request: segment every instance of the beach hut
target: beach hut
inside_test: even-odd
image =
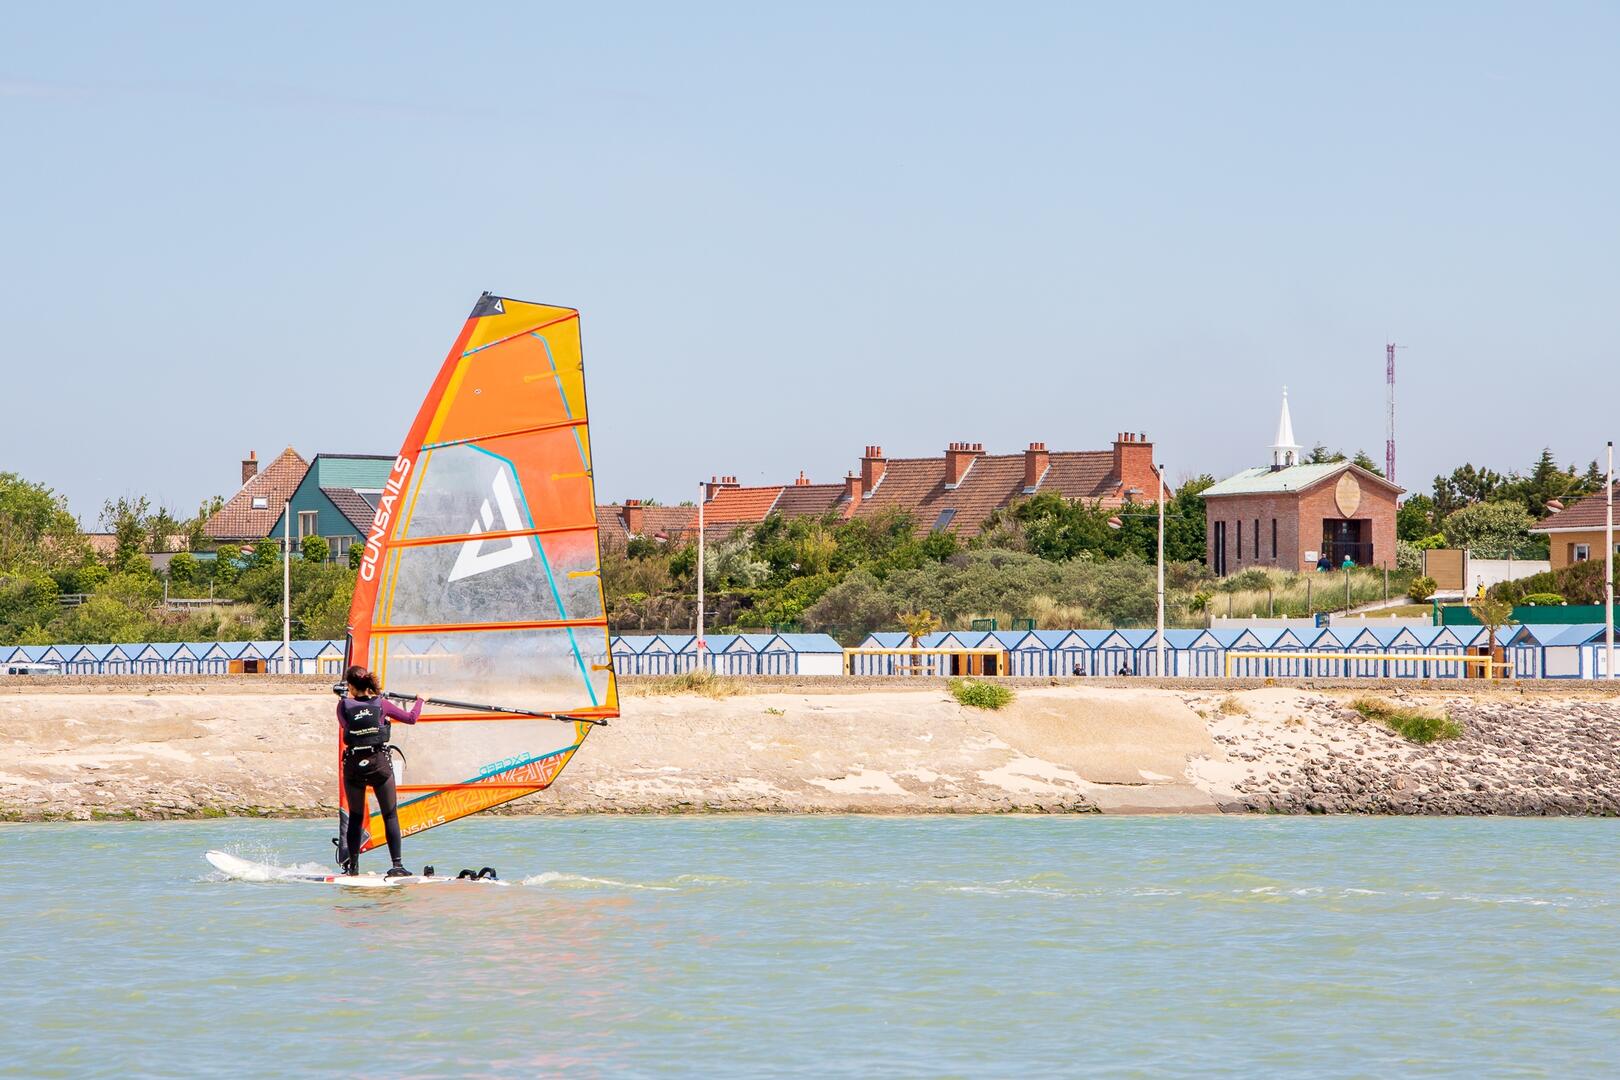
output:
[[[1106,630],[1091,649],[1091,666],[1094,674],[1101,676],[1110,676],[1135,674],[1133,644],[1121,630]]]
[[[1271,628],[1274,632],[1265,646],[1268,651],[1296,653],[1306,651],[1307,642],[1315,639],[1317,632],[1314,628],[1308,631],[1291,627]],[[1267,664],[1267,674],[1276,677],[1301,678],[1310,674],[1310,660],[1302,657],[1270,658]]]
[[[1225,655],[1223,659],[1223,671],[1229,667],[1229,674],[1234,677],[1264,677],[1266,660],[1243,655],[1264,650],[1264,643],[1252,628],[1242,627],[1236,628],[1222,627],[1210,630],[1211,635],[1219,642]]]
[[[1376,654],[1383,651],[1383,644],[1373,629],[1362,625],[1341,624],[1339,628],[1341,639],[1345,641],[1345,675],[1349,677],[1381,677],[1384,673],[1385,664],[1382,660],[1356,658],[1357,654]]]
[[[184,645],[194,658],[195,670],[197,674],[226,674],[230,669],[230,663],[239,648],[239,643],[231,643],[229,648],[226,643],[216,642],[188,642]]]
[[[646,665],[644,673],[654,675],[669,675],[685,673],[693,670],[697,661],[696,637],[689,634],[658,634],[642,655]]]
[[[128,670],[131,674],[152,675],[164,673],[165,659],[155,643],[129,643],[119,646],[128,659]]]
[[[1466,644],[1464,638],[1457,633],[1456,628],[1449,626],[1432,627],[1433,632],[1427,635],[1424,651],[1429,653],[1450,656],[1466,655]],[[1425,665],[1429,670],[1425,677],[1441,679],[1454,678],[1462,678],[1470,674],[1466,665],[1454,663],[1431,663]]]
[[[1009,674],[1020,676],[1049,676],[1056,673],[1053,662],[1052,650],[1038,631],[1016,631],[997,634],[1007,652],[1007,668]]]
[[[837,675],[843,672],[843,650],[836,640],[824,633],[801,634],[777,634],[761,651],[762,671],[768,674]],[[780,660],[776,658],[790,656],[792,661]]]
[[[304,675],[329,675],[340,676],[343,671],[344,652],[342,646],[332,640],[301,640],[292,642],[293,662],[293,673]]]
[[[622,676],[643,674],[640,665],[640,653],[654,640],[651,636],[637,635],[635,636],[613,636],[610,640],[610,651],[615,673]]]
[[[1182,677],[1220,677],[1222,673],[1222,659],[1224,651],[1215,636],[1208,629],[1170,629],[1165,632],[1169,670],[1171,674]]]

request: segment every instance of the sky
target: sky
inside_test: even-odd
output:
[[[989,451],[1107,448],[1118,430],[1147,432],[1171,478],[1267,463],[1284,384],[1300,441],[1384,457],[1384,344],[1399,342],[1397,481],[1417,491],[1460,463],[1526,469],[1543,446],[1584,467],[1615,434],[1620,280],[1620,7],[1612,4],[1058,4],[212,5],[7,5],[0,55],[0,468],[52,486],[90,526],[105,499],[140,494],[181,511],[235,490],[247,451],[393,453],[480,291],[581,309],[599,500],[690,498],[716,472],[750,483],[839,479],[873,442],[893,456],[937,455],[952,441],[981,441]]]

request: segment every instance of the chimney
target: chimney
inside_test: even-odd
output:
[[[623,513],[624,523],[627,533],[634,536],[642,535],[644,531],[644,509],[639,499],[625,499],[623,506]]]
[[[1113,447],[1113,477],[1123,491],[1134,488],[1142,492],[1145,499],[1157,498],[1157,478],[1153,466],[1153,444],[1146,440],[1145,434],[1125,432],[1116,437]]]
[[[846,518],[853,516],[861,501],[863,488],[862,478],[851,470],[844,479],[841,500],[847,504],[842,514]]]
[[[863,494],[868,495],[872,493],[881,481],[886,471],[886,461],[881,446],[867,445],[861,461],[860,489]]]
[[[946,452],[946,470],[945,485],[948,489],[956,487],[966,475],[976,457],[983,452],[982,443],[955,442],[950,444]]]
[[[1031,442],[1025,454],[1024,493],[1029,494],[1035,491],[1049,466],[1049,454],[1044,442]]]
[[[244,486],[257,475],[259,466],[256,456],[256,451],[250,450],[248,457],[241,462],[241,482]]]
[[[812,483],[807,477],[804,471],[802,469],[794,482],[794,486],[808,486]]]

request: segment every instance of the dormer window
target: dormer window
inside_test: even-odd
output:
[[[268,509],[268,496],[254,496],[251,500],[251,509],[256,510],[264,510]]]

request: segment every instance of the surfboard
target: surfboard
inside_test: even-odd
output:
[[[236,880],[261,883],[323,884],[360,888],[391,888],[416,884],[489,885],[506,886],[509,882],[489,878],[477,879],[435,875],[429,878],[418,875],[391,878],[378,874],[344,875],[294,869],[248,860],[223,851],[211,850],[204,855],[207,861],[219,871]]]

